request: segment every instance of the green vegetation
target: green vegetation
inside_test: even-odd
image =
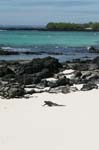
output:
[[[47,24],[46,27],[47,30],[56,31],[87,31],[85,30],[90,31],[99,31],[99,23],[95,22],[97,23],[91,23],[93,22],[83,24],[71,23],[60,23],[62,22],[58,23],[51,22]]]
[[[82,23],[69,23],[61,22],[57,23],[55,22],[51,22],[49,23],[44,27],[27,27],[29,26],[25,27],[23,26],[22,28],[21,26],[15,27],[14,26],[12,27],[2,26],[1,25],[0,30],[9,30],[13,31],[18,30],[27,30],[31,31],[31,30],[46,31],[99,31],[99,22],[93,22],[95,23],[91,22],[87,23],[80,24]]]
[[[99,23],[93,23],[90,25],[93,30],[98,31],[99,31]]]

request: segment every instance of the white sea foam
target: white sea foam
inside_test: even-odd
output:
[[[6,50],[10,50],[14,48],[10,47],[2,47],[2,49]]]
[[[8,31],[6,30],[0,30],[0,32],[4,31]]]

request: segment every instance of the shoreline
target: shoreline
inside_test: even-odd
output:
[[[39,150],[77,150],[83,149],[86,150],[98,150],[99,148],[98,135],[99,137],[99,116],[98,118],[99,110],[99,57],[92,60],[80,61],[59,63],[55,58],[48,57],[41,59],[35,59],[31,61],[24,61],[0,62],[0,126],[0,148],[3,150],[34,150],[32,149]],[[44,101],[51,102],[58,105],[58,106],[53,105],[52,107],[45,105]],[[38,78],[41,77],[41,80]],[[24,89],[26,93],[24,93]],[[35,82],[35,84],[32,83]],[[50,88],[48,86],[49,84]]]
[[[23,47],[24,48],[20,47],[21,48],[17,47],[3,46],[1,44],[0,51],[0,61],[11,61],[9,60],[13,61],[16,60],[16,61],[20,60],[18,61],[24,60],[22,61],[27,60],[31,60],[37,58],[44,58],[49,56],[53,57],[57,59],[61,62],[63,62],[67,60],[68,61],[72,61],[78,59],[83,61],[84,60],[90,59],[91,60],[95,58],[97,56],[99,56],[99,47],[98,45],[94,46],[86,46],[82,47],[80,46],[76,47],[78,46],[72,47],[67,47],[59,45],[46,46],[48,45],[40,46],[25,47],[27,48]],[[47,46],[47,50],[46,48]],[[75,56],[74,54],[75,52]]]
[[[34,28],[36,29],[30,28],[31,29],[25,28],[26,29],[22,28],[18,29],[20,28],[0,28],[1,33],[3,31],[37,31],[42,32],[42,31],[46,32],[50,31],[51,32],[99,32],[99,28],[98,30],[58,30],[60,29],[54,30],[46,29],[42,29],[36,28],[38,29]]]

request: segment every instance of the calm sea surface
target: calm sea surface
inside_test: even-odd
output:
[[[74,59],[77,58],[83,58],[87,57],[92,58],[96,56],[98,54],[89,54],[87,48],[87,47],[92,45],[93,46],[99,47],[99,32],[52,32],[34,31],[0,31],[0,47],[4,48],[3,49],[19,51],[22,50],[20,51],[30,50],[36,52],[42,51],[46,53],[44,53],[39,55],[29,55],[11,56],[0,56],[0,59],[12,59],[31,59],[37,57],[43,57],[48,56],[48,52],[60,52],[63,54],[61,55],[50,55],[57,58],[61,61]]]

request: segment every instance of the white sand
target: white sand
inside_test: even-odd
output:
[[[64,74],[67,78],[71,78],[74,74],[75,71],[71,69],[67,69],[62,72],[59,73],[62,74],[60,73]]]
[[[64,74],[73,74],[74,72],[75,71],[71,69],[67,69],[62,72]]]
[[[25,99],[17,100],[19,99],[7,100],[0,100],[0,150],[99,150],[99,90],[94,90],[86,92],[77,92],[69,94],[63,95],[65,94],[51,94],[45,93],[39,94],[35,94],[29,99]],[[66,105],[66,107],[42,107],[43,101],[46,100],[50,100],[57,103]]]

